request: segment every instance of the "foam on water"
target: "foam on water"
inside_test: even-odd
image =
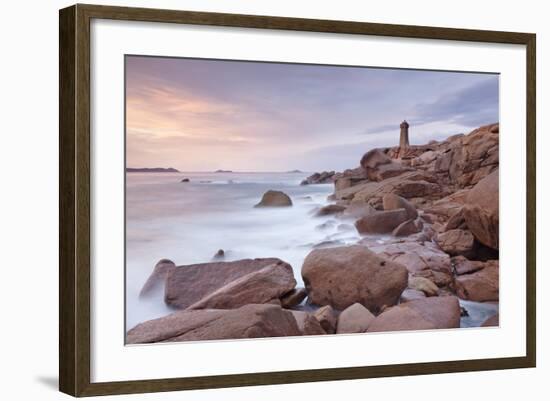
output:
[[[138,299],[139,291],[159,259],[166,258],[173,260],[178,266],[211,261],[218,248],[226,251],[226,260],[253,258],[277,257],[291,264],[299,287],[303,285],[300,270],[304,259],[314,246],[327,241],[334,241],[346,244],[355,242],[360,238],[352,227],[330,217],[315,217],[314,213],[320,207],[327,204],[327,196],[333,192],[333,184],[299,186],[300,181],[308,174],[298,173],[128,173],[127,177],[126,276],[126,323],[128,329],[140,322],[165,315],[172,311],[164,304],[162,291],[146,299]],[[283,191],[291,197],[294,205],[287,208],[254,208],[261,198],[262,194],[270,189]],[[184,183],[180,182],[182,178],[189,178],[190,182]]]

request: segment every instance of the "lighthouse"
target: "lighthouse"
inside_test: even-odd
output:
[[[400,140],[399,144],[400,148],[400,153],[401,153],[409,147],[409,140],[408,131],[409,125],[405,119],[400,125]]]

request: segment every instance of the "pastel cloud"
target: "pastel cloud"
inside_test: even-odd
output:
[[[362,152],[370,147],[394,145],[396,141],[399,123],[404,117],[411,121],[412,140],[439,139],[444,135],[467,131],[478,125],[498,121],[498,75],[481,74],[284,64],[128,56],[126,61],[127,125],[127,159],[130,166],[173,166],[181,170],[193,171],[223,168],[235,170],[276,171],[297,168],[307,170],[347,168],[354,165]]]

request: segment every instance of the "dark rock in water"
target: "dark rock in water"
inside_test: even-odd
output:
[[[281,191],[268,190],[262,197],[261,201],[254,207],[285,207],[292,206],[292,202],[291,199],[288,195]]]
[[[197,302],[224,286],[241,277],[270,265],[277,264],[286,265],[290,268],[286,263],[276,258],[266,258],[262,259],[246,259],[229,262],[222,261],[181,266],[173,268],[171,272],[167,276],[165,290],[165,300],[166,304],[178,308],[184,309]]]
[[[188,178],[184,178],[180,181],[183,183],[187,183],[190,182],[190,179]]]
[[[223,249],[219,249],[215,254],[213,258],[213,259],[217,260],[224,259],[225,257],[225,251]]]
[[[332,204],[325,206],[318,210],[316,214],[316,216],[325,216],[329,215],[340,214],[344,212],[346,208],[345,206],[336,204]]]
[[[324,249],[316,249],[310,252],[304,261],[302,268],[302,275],[310,302],[319,305],[331,305],[338,310],[342,310],[357,302],[368,308],[371,312],[376,313],[385,305],[394,305],[398,300],[403,290],[407,287],[408,279],[408,272],[404,266],[382,258],[361,245],[354,245]]]
[[[234,309],[249,304],[258,304],[269,303],[275,299],[280,306],[279,298],[294,289],[296,283],[292,269],[287,263],[274,263],[263,268],[240,277],[234,280],[206,296],[186,309]]]
[[[163,284],[166,279],[171,272],[177,267],[174,262],[168,259],[160,259],[155,266],[152,273],[142,288],[140,292],[139,296],[142,297],[149,295],[153,290],[155,288]]]
[[[423,299],[414,300],[389,308],[378,316],[374,320],[368,327],[367,332],[377,332],[407,330],[428,330],[433,329],[456,328],[460,327],[460,318],[461,312],[459,303],[457,298],[453,296],[444,296],[440,297],[431,297]]]
[[[307,294],[305,288],[296,288],[285,294],[280,298],[282,308],[290,308],[294,307],[298,305],[306,298]]]
[[[126,340],[128,344],[167,342],[254,338],[289,336],[298,336],[302,334],[293,313],[278,306],[265,304],[266,305],[246,305],[238,309],[218,310],[189,310],[179,311],[158,319],[151,320],[140,324],[128,331]]]
[[[336,223],[335,221],[331,220],[330,220],[316,226],[315,228],[318,230],[325,230],[330,229],[335,227]]]
[[[354,226],[350,224],[342,223],[337,226],[337,230],[340,232],[344,232],[355,231]]]
[[[343,244],[341,241],[337,240],[324,240],[326,241],[322,241],[313,245],[313,248],[317,249],[334,247]]]

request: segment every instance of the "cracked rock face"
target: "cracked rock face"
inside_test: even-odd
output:
[[[436,242],[442,250],[452,256],[462,255],[466,255],[470,253],[474,246],[474,237],[470,231],[461,229],[454,229],[438,234],[435,238]]]
[[[173,313],[167,316],[142,323],[129,330],[127,334],[127,344],[166,342],[212,340],[243,338],[254,338],[288,336],[298,336],[302,334],[292,313],[276,305],[263,304],[265,305],[250,304],[237,309],[219,310],[186,310]]]

